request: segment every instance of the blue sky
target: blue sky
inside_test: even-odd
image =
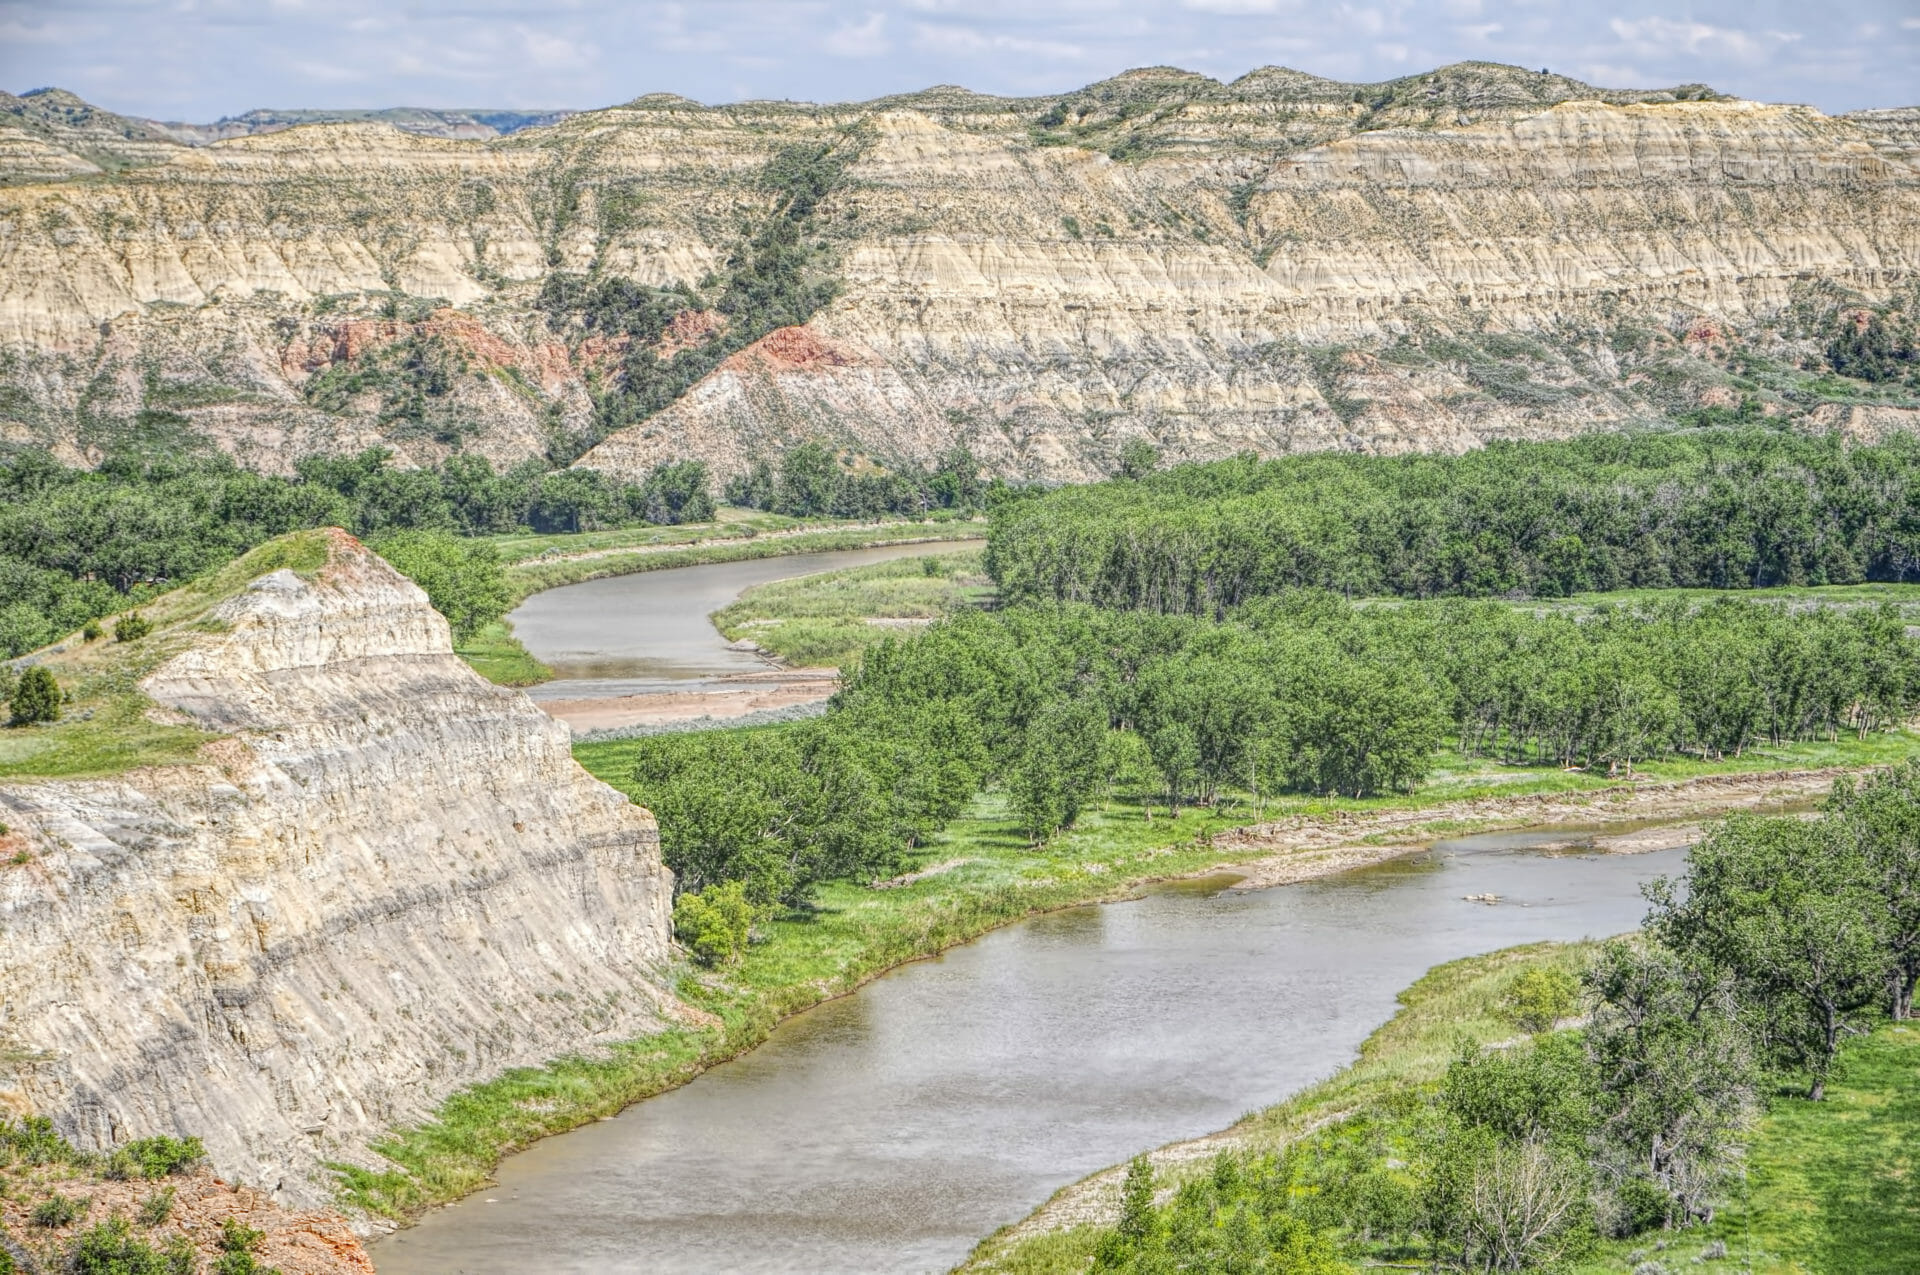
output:
[[[1811,103],[1829,111],[1920,103],[1920,0],[1581,3],[1573,0],[802,0],[197,0],[0,0],[0,86],[17,91],[52,83],[122,112],[200,122],[258,107],[593,107],[663,90],[710,102],[770,97],[843,102],[949,82],[1011,95],[1066,91],[1137,65],[1174,64],[1224,79],[1272,63],[1340,79],[1378,80],[1473,57],[1547,68],[1608,86],[1637,87],[1699,81],[1748,97]]]

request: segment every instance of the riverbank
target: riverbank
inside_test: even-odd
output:
[[[507,564],[503,574],[514,606],[545,590],[602,578],[666,569],[830,551],[984,539],[985,523],[955,519],[825,524],[767,517],[712,524],[697,528],[640,528],[575,536],[494,537]],[[504,618],[490,622],[456,647],[456,655],[496,685],[525,688],[551,680],[554,671],[527,650]]]
[[[649,571],[798,554],[908,544],[985,539],[985,521],[944,519],[846,524],[827,527],[808,525],[768,532],[716,533],[702,538],[634,547],[607,547],[568,552],[551,552],[508,564],[505,575],[517,601],[544,590],[606,577]]]
[[[993,794],[924,850],[921,864],[942,869],[880,889],[840,882],[821,889],[813,911],[773,922],[739,967],[721,973],[684,968],[677,988],[695,1020],[683,1028],[500,1077],[450,1098],[432,1123],[397,1132],[377,1148],[394,1166],[384,1172],[339,1166],[346,1203],[397,1221],[482,1187],[500,1157],[545,1136],[573,1128],[679,1084],[714,1063],[753,1047],[789,1014],[852,990],[887,970],[1041,911],[1125,897],[1150,882],[1264,864],[1297,880],[1399,855],[1440,836],[1558,822],[1631,826],[1655,818],[1689,822],[1739,809],[1786,808],[1818,797],[1838,774],[1913,750],[1914,738],[1904,733],[1896,738],[1789,751],[1688,778],[1616,786],[1555,772],[1533,775],[1542,791],[1500,793],[1490,784],[1439,784],[1428,794],[1368,801],[1296,801],[1279,807],[1275,819],[1255,820],[1252,809],[1187,811],[1179,819],[1145,819],[1137,801],[1117,802],[1085,816],[1080,827],[1036,848],[1017,834]],[[575,754],[596,776],[626,788],[633,745],[611,742],[578,744]],[[1792,760],[1815,758],[1840,764],[1793,767]]]
[[[1809,1102],[1798,1092],[1777,1094],[1746,1140],[1745,1173],[1710,1224],[1603,1242],[1566,1268],[1578,1275],[1637,1270],[1655,1252],[1662,1272],[1726,1258],[1756,1272],[1888,1273],[1909,1270],[1913,1234],[1920,1233],[1920,1194],[1910,1189],[1912,1149],[1920,1135],[1920,1024],[1889,1024],[1846,1047],[1846,1066],[1824,1102]],[[1320,1084],[1212,1134],[1148,1151],[1162,1203],[1184,1182],[1210,1171],[1220,1154],[1253,1158],[1339,1134],[1335,1127],[1390,1123],[1412,1095],[1432,1088],[1464,1045],[1499,1045],[1525,1036],[1505,1004],[1517,979],[1530,970],[1552,970],[1576,977],[1596,950],[1592,943],[1523,946],[1437,966],[1400,995],[1400,1010],[1366,1040],[1354,1062]],[[1101,1236],[1118,1219],[1125,1165],[1117,1165],[1064,1188],[1032,1215],[982,1241],[959,1270],[977,1275],[1075,1275],[1086,1270]]]

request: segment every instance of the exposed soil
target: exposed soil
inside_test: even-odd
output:
[[[225,1183],[208,1172],[153,1181],[104,1181],[78,1177],[60,1181],[58,1171],[50,1171],[37,1189],[24,1187],[16,1175],[12,1190],[0,1201],[0,1218],[8,1244],[33,1264],[20,1263],[26,1270],[65,1271],[59,1257],[83,1231],[115,1215],[135,1220],[145,1199],[171,1188],[175,1195],[167,1220],[150,1228],[134,1220],[133,1232],[155,1248],[164,1248],[176,1234],[185,1234],[208,1264],[218,1257],[222,1223],[229,1217],[266,1234],[255,1254],[263,1265],[277,1268],[285,1275],[374,1275],[375,1267],[342,1215],[330,1210],[289,1211],[278,1208],[265,1193]],[[48,1188],[87,1204],[81,1216],[68,1226],[51,1230],[31,1224],[32,1209],[48,1197]]]
[[[575,735],[634,726],[670,724],[702,718],[733,719],[756,713],[820,702],[831,696],[838,685],[838,671],[831,669],[777,669],[705,680],[685,689],[671,688],[622,696],[537,701],[542,709],[568,724]]]
[[[1244,877],[1234,888],[1259,889],[1328,875],[1406,854],[1464,826],[1477,831],[1547,825],[1569,827],[1565,841],[1544,848],[1640,854],[1685,845],[1699,837],[1699,819],[1746,810],[1778,810],[1801,806],[1822,796],[1847,768],[1714,776],[1671,782],[1639,782],[1581,793],[1479,798],[1414,809],[1327,816],[1300,816],[1248,827],[1218,836],[1215,844],[1230,853],[1244,847],[1250,860],[1230,869]]]

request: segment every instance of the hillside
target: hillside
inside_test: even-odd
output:
[[[572,762],[567,732],[518,693],[490,686],[452,655],[447,626],[420,590],[342,532],[288,536],[142,609],[157,628],[133,643],[72,638],[43,657],[73,697],[60,723],[10,729],[0,744],[4,860],[0,864],[0,1112],[43,1115],[84,1153],[159,1134],[203,1138],[214,1170],[288,1205],[317,1205],[333,1198],[325,1163],[383,1166],[368,1145],[477,1079],[656,1030],[681,1011],[657,977],[669,954],[670,874],[661,865],[654,819]]]
[[[1723,98],[1702,87],[1616,92],[1518,68],[1472,63],[1366,86],[1267,67],[1227,84],[1172,68],[1140,69],[1056,98],[998,99],[947,86],[855,105],[748,102],[712,108],[662,94],[477,141],[424,136],[372,120],[312,125],[187,147],[144,123],[63,106],[65,121],[0,131],[0,435],[92,461],[113,447],[207,440],[262,468],[284,468],[301,453],[385,444],[420,462],[462,447],[504,464],[540,454],[630,475],[665,460],[701,456],[724,477],[797,438],[817,437],[879,462],[928,462],[959,440],[1004,475],[1076,480],[1110,471],[1121,441],[1146,435],[1177,459],[1312,449],[1460,451],[1486,442],[1740,410],[1873,436],[1914,422],[1914,270],[1920,258],[1920,165],[1910,109],[1844,115]]]

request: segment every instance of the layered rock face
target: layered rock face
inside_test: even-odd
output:
[[[1272,68],[1227,85],[1169,69],[1132,73],[1059,98],[1000,100],[948,89],[839,108],[762,103],[716,108],[655,96],[489,141],[458,142],[345,123],[230,140],[88,184],[42,180],[63,162],[45,138],[15,140],[22,183],[0,197],[0,429],[86,460],[126,422],[163,420],[269,468],[304,452],[386,443],[423,462],[461,446],[505,463],[621,425],[581,463],[631,477],[660,462],[699,455],[726,474],[797,438],[820,437],[887,462],[925,463],[959,440],[1004,474],[1073,479],[1105,473],[1121,440],[1147,434],[1177,458],[1318,448],[1452,449],[1668,416],[1736,392],[1727,351],[1752,351],[1785,368],[1817,362],[1809,315],[1905,296],[1920,262],[1920,154],[1911,110],[1838,117],[1684,90],[1623,94],[1512,68],[1466,65],[1382,85],[1344,85]],[[733,354],[662,410],[631,425],[603,410],[630,377],[629,335],[551,303],[556,277],[687,289],[689,313],[715,304],[749,237],[779,203],[776,177],[788,157],[827,149],[845,162],[804,222],[839,291],[803,325]]]
[[[133,771],[117,778],[0,785],[9,856],[26,849],[30,862],[0,869],[0,1107],[47,1114],[80,1146],[100,1148],[153,1133],[201,1135],[221,1174],[306,1205],[329,1197],[323,1161],[373,1162],[367,1143],[392,1126],[419,1119],[451,1091],[509,1068],[647,1033],[678,1007],[656,981],[669,949],[670,875],[660,862],[654,820],[572,761],[567,732],[518,693],[489,686],[451,654],[447,626],[417,587],[336,531],[327,564],[309,578],[284,569],[264,576],[189,627],[190,641],[140,682],[158,706],[226,737],[202,749],[203,764]]]

